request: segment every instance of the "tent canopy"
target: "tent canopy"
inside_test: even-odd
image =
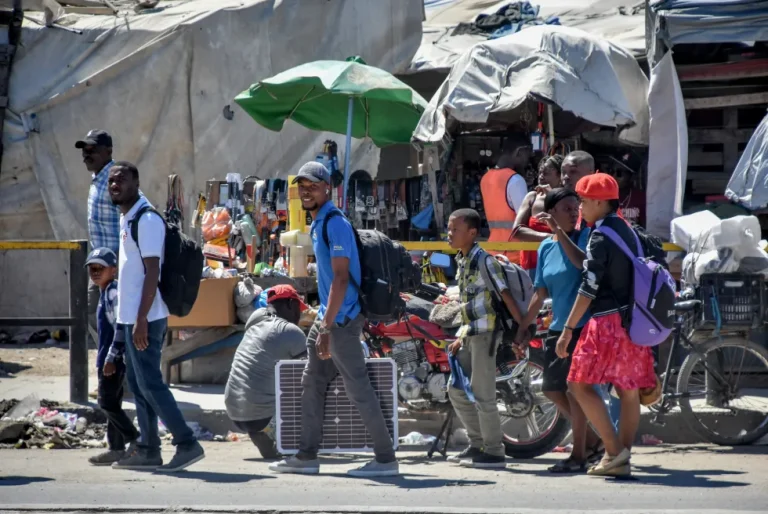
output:
[[[764,0],[651,0],[651,17],[653,30],[670,48],[677,44],[750,42],[768,40],[768,1]]]
[[[621,130],[620,137],[629,143],[647,145],[648,135],[647,79],[632,55],[618,46],[579,30],[566,27],[543,25],[526,29],[516,34],[475,45],[458,60],[424,113],[414,133],[414,141],[437,142],[458,123],[483,125],[498,122],[510,125],[522,119],[520,108],[526,108],[526,100],[534,99],[553,104],[559,108],[555,118],[555,133],[578,132],[598,126],[616,127]]]
[[[233,97],[259,77],[271,76],[299,64],[320,59],[343,59],[355,53],[371,64],[393,73],[406,69],[421,41],[422,4],[397,0],[312,2],[301,0],[192,0],[161,2],[158,8],[139,15],[130,10],[118,15],[67,15],[58,22],[66,28],[47,28],[25,18],[11,76],[9,106],[4,126],[4,152],[0,177],[0,239],[86,239],[87,199],[91,177],[73,143],[92,129],[105,129],[114,136],[114,158],[133,161],[140,171],[142,189],[155,205],[165,205],[168,174],[176,174],[182,179],[187,228],[199,192],[205,190],[205,181],[234,172],[266,178],[285,177],[321,150],[324,139],[343,140],[339,135],[310,131],[290,121],[279,135],[259,126],[233,105]],[[66,255],[23,252],[0,259],[0,290],[15,302],[0,302],[1,316],[45,316],[67,314]],[[355,167],[375,172],[379,151],[368,141],[355,141],[351,151]],[[28,12],[28,17],[43,20],[43,12]]]
[[[768,115],[766,115],[759,124],[749,141],[729,181],[726,191],[726,195],[730,200],[738,203],[751,210],[760,210],[768,207]]]
[[[577,28],[623,47],[636,57],[644,57],[646,52],[645,29],[645,11],[643,3],[636,0],[531,0],[531,4],[539,8],[539,17],[543,19],[556,17],[561,25]],[[425,0],[425,19],[422,43],[407,73],[414,73],[430,70],[448,70],[459,57],[474,44],[485,41],[486,37],[475,35],[451,35],[457,24],[474,21],[478,16],[495,12],[503,5],[512,3],[508,0],[493,2],[486,0]]]

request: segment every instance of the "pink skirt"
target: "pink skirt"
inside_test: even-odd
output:
[[[574,351],[568,379],[569,382],[592,384],[612,384],[619,389],[628,390],[652,387],[656,386],[653,355],[650,348],[636,345],[631,341],[626,330],[622,326],[622,321],[619,312],[591,319],[584,328]]]

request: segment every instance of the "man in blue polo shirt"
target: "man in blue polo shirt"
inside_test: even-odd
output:
[[[355,235],[349,221],[339,212],[329,215],[338,210],[330,199],[330,173],[320,162],[309,162],[302,166],[294,181],[298,186],[303,208],[309,212],[313,218],[311,233],[317,263],[318,289],[321,304],[315,325],[310,330],[307,341],[308,360],[302,380],[303,389],[300,449],[297,455],[270,465],[272,471],[282,473],[319,474],[318,450],[322,439],[325,393],[329,383],[338,373],[342,376],[347,394],[360,413],[362,419],[373,441],[375,460],[347,473],[352,476],[365,477],[395,476],[400,473],[393,446],[378,399],[369,378],[360,341],[365,319],[361,312],[357,289],[361,281],[361,268]],[[327,222],[328,245],[324,240],[323,227]]]

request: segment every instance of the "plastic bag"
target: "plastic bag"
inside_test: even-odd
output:
[[[238,308],[247,306],[252,304],[255,298],[261,294],[263,290],[260,286],[256,285],[251,278],[246,278],[239,282],[235,290],[234,299],[235,304]]]
[[[232,229],[232,220],[230,215],[226,208],[222,207],[217,207],[209,211],[207,211],[203,214],[202,223],[202,232],[203,238],[206,242],[229,236]]]

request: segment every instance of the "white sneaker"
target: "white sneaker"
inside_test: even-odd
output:
[[[386,463],[380,463],[375,460],[373,460],[358,468],[350,470],[346,473],[351,477],[366,478],[378,477],[399,476],[399,465],[397,461]]]
[[[303,474],[308,475],[313,474],[319,474],[319,462],[317,459],[309,460],[303,460],[299,459],[295,456],[291,456],[280,461],[269,465],[270,470],[277,473],[288,474]]]

